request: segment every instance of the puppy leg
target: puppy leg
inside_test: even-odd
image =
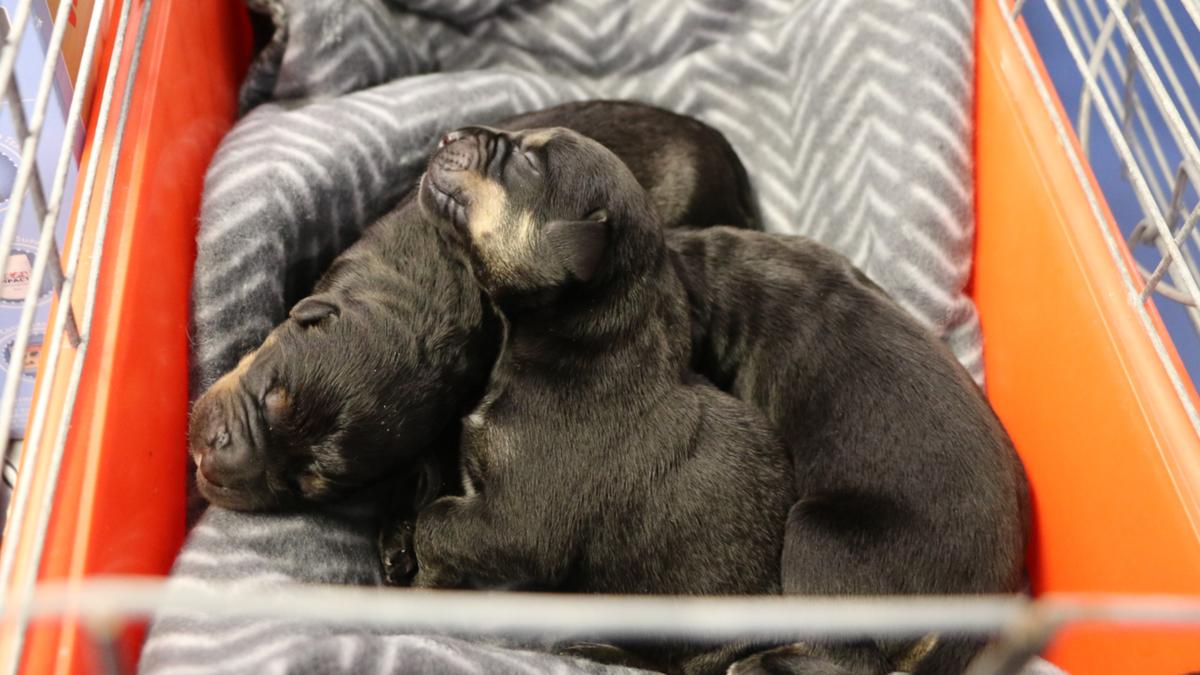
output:
[[[475,531],[481,529],[478,525],[479,513],[483,507],[479,496],[467,497],[450,496],[437,499],[418,515],[414,528],[412,549],[417,557],[418,569],[412,585],[417,588],[456,588],[465,585],[465,572],[473,567],[474,559],[471,548],[471,540]]]
[[[441,488],[440,475],[436,462],[429,460],[420,464],[414,472],[397,481],[394,487],[381,491],[379,508],[380,518],[377,548],[383,568],[384,581],[390,586],[409,586],[417,570],[417,561],[413,545],[416,517],[419,510],[434,500],[434,490]]]
[[[755,652],[765,647],[744,641],[727,644],[702,651],[694,651],[680,662],[678,671],[684,675],[712,675],[736,672],[732,670],[739,664],[750,660]],[[774,671],[758,671],[750,670],[746,672],[756,675],[760,673],[773,673]]]
[[[912,558],[906,557],[905,539],[921,540],[921,534],[909,531],[908,526],[889,513],[886,503],[864,502],[875,510],[862,505],[849,498],[800,501],[791,508],[786,526],[782,562],[782,579],[785,594],[823,596],[856,595],[895,595],[908,592],[907,565]],[[809,645],[819,650],[815,653],[855,673],[886,673],[896,670],[892,656],[909,652],[919,644],[921,640],[903,640],[884,643],[863,640],[858,642],[822,642]]]
[[[418,569],[412,585],[418,588],[501,587],[553,588],[564,575],[568,564],[569,542],[552,527],[523,522],[520,508],[507,509],[482,495],[450,496],[439,498],[417,516],[413,541]]]
[[[385,581],[388,585],[399,586],[407,586],[411,584],[417,571],[417,560],[414,548],[415,518],[411,518],[398,521],[381,529],[379,534],[378,547],[383,568]]]

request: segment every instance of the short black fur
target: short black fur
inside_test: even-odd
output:
[[[367,230],[361,240],[336,259],[310,296],[295,304],[291,318],[276,328],[261,347],[195,401],[188,437],[199,489],[213,504],[243,510],[285,508],[338,498],[369,483],[408,471],[414,462],[449,452],[437,443],[478,395],[497,350],[499,332],[469,275],[411,196]],[[664,227],[728,224],[750,227],[757,223],[743,168],[723,135],[698,121],[644,104],[616,101],[570,103],[497,123],[510,130],[549,125],[568,126],[615,150],[649,192]],[[277,391],[271,411],[263,405],[268,391]]]
[[[841,256],[805,238],[714,228],[702,232],[668,232],[676,266],[689,291],[697,369],[726,390],[762,409],[789,449],[798,500],[789,514],[783,568],[785,593],[825,595],[965,594],[1018,592],[1023,586],[1023,564],[1030,520],[1028,487],[1023,469],[1009,438],[977,386],[946,348]],[[918,673],[960,673],[978,646],[942,640],[918,666]],[[913,644],[861,644],[844,657],[862,663],[886,661],[902,665]]]
[[[793,499],[783,448],[760,414],[692,373],[687,299],[645,191],[618,158],[598,144],[564,128],[513,134],[476,128],[435,153],[422,184],[421,202],[433,212],[451,214],[438,194],[453,194],[466,215],[446,221],[505,319],[505,340],[481,402],[465,420],[460,450],[466,495],[441,497],[418,515],[413,535],[417,587],[513,587],[582,592],[722,595],[778,593],[784,519]],[[720,673],[751,645],[628,647],[649,653],[671,672]],[[536,171],[517,159],[494,158],[508,147],[540,154]]]
[[[717,230],[666,234],[691,302],[694,368],[766,414],[790,452],[799,499],[789,523],[783,581],[790,592],[861,594],[1012,592],[1020,588],[1028,515],[1028,489],[1010,442],[976,387],[934,336],[918,326],[839,255],[801,238]],[[190,442],[194,453],[221,444],[219,476],[236,488],[208,488],[212,501],[231,508],[276,508],[335,496],[396,473],[425,475],[423,497],[452,490],[454,481],[428,489],[455,467],[456,419],[477,401],[499,345],[499,333],[453,252],[410,200],[379,223],[328,272],[319,293],[336,300],[342,313],[303,330],[295,321],[284,322],[222,396],[208,396],[194,408]],[[593,138],[623,138],[623,117],[645,115],[662,123],[643,132],[641,162],[622,156],[644,185],[660,182],[657,139],[676,127],[677,116],[640,105],[599,103],[567,105],[558,121],[532,115],[533,124],[571,125],[582,114],[594,114]],[[747,215],[740,165],[718,133],[704,126],[695,146],[731,160],[739,177],[729,184],[699,182],[705,194],[726,196],[729,213]],[[943,640],[921,666],[924,672],[959,673],[977,646]],[[411,575],[402,529],[381,532],[390,578],[404,581]],[[854,646],[844,662],[877,663],[880,655],[901,664],[912,644]],[[265,402],[274,384],[290,392],[291,422],[271,425]],[[695,201],[686,218],[709,226],[703,201]],[[412,504],[402,497],[397,523],[408,517]],[[427,459],[442,471],[417,471]],[[314,466],[337,471],[305,477]],[[771,658],[776,667],[790,656],[786,651]]]

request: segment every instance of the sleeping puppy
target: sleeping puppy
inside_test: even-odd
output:
[[[783,449],[759,413],[690,372],[689,307],[646,192],[619,158],[591,139],[563,128],[510,132],[473,126],[447,135],[420,183],[421,207],[444,221],[505,321],[504,342],[481,402],[465,420],[460,449],[465,495],[441,497],[418,515],[414,536],[417,587],[497,586],[608,593],[727,594],[778,593],[784,517],[793,500]],[[722,672],[745,645],[708,650],[670,649],[654,654],[673,672]]]
[[[1029,517],[1028,486],[1011,442],[976,385],[944,346],[842,257],[808,239],[715,227],[699,232],[667,231],[670,259],[687,292],[692,338],[692,367],[731,394],[763,411],[787,447],[795,497],[787,522],[781,576],[784,593],[811,595],[875,595],[1009,593],[1020,591]],[[611,208],[604,223],[554,221],[562,215],[527,206],[523,195],[545,181],[566,182],[565,192],[581,200],[590,194],[574,185],[569,154],[550,164],[529,148],[562,136],[537,130],[509,136],[483,130],[455,140],[435,157],[423,182],[422,199],[465,230],[480,279],[510,318],[509,337],[481,409],[469,419],[461,448],[466,497],[450,497],[419,517],[415,535],[400,527],[384,545],[384,556],[417,552],[417,583],[499,583],[499,574],[488,566],[510,541],[520,556],[531,550],[549,551],[530,536],[547,530],[547,520],[564,511],[560,499],[597,503],[572,481],[576,449],[586,453],[609,428],[623,431],[642,414],[620,415],[626,401],[616,393],[603,400],[610,408],[574,401],[575,368],[587,360],[560,356],[578,348],[586,357],[612,342],[587,333],[593,321],[615,336],[651,321],[610,319],[607,311],[624,306],[588,289],[602,283],[608,254],[626,266],[639,259],[613,244]],[[735,672],[885,673],[911,669],[918,673],[962,673],[980,644],[931,636],[920,640],[791,645],[749,657],[735,665]],[[496,493],[523,485],[522,476],[540,486],[519,510],[525,525],[494,514]],[[630,359],[629,371],[652,378],[666,349],[650,347]],[[469,528],[478,511],[493,518],[501,543]],[[571,415],[582,415],[587,428],[574,443],[560,439]],[[611,475],[606,459],[585,454],[589,476]],[[507,163],[491,164],[488,149],[510,147]],[[607,174],[584,165],[590,184],[606,186]],[[553,447],[558,453],[529,460],[523,452]],[[472,514],[462,536],[454,529],[460,513]],[[572,274],[572,283],[559,286],[560,266]],[[607,385],[604,369],[592,368],[593,377]],[[498,177],[470,170],[481,162]],[[531,253],[541,265],[521,263]],[[638,287],[639,298],[656,298]]]
[[[477,399],[499,344],[496,325],[473,282],[432,223],[411,197],[367,230],[362,239],[337,259],[315,288],[265,340],[195,402],[190,420],[189,449],[197,465],[196,481],[201,492],[212,504],[243,510],[277,508],[336,498],[401,469],[425,468],[418,477],[426,492],[440,485],[435,466],[413,461],[435,449],[443,437],[457,443],[456,419]],[[664,226],[728,224],[744,226],[756,225],[746,174],[733,149],[719,132],[693,119],[637,103],[600,101],[569,104],[513,118],[500,125],[512,129],[551,125],[570,127],[613,149],[647,190]],[[453,450],[434,456],[453,463]]]
[[[623,161],[646,190],[660,222],[667,228],[701,228],[716,224],[760,230],[750,183],[742,163],[723,135],[696,119],[629,101],[603,101],[570,103],[518,116],[498,125],[502,129],[512,130],[565,126],[598,141]]]
[[[1024,471],[1009,438],[977,386],[942,343],[912,319],[844,258],[805,238],[714,228],[699,232],[668,233],[676,267],[688,290],[693,321],[694,367],[720,387],[764,412],[788,447],[797,499],[789,514],[783,561],[784,593],[812,595],[882,595],[1010,593],[1021,590],[1030,514],[1029,495]],[[821,650],[856,672],[879,673],[911,669],[924,649],[937,644],[917,668],[918,673],[962,673],[980,644],[943,639],[919,644],[869,642]],[[769,656],[776,668],[791,660],[801,673],[813,646],[806,649],[788,648]],[[738,672],[769,672],[761,662],[740,664]]]
[[[693,307],[693,368],[765,413],[790,452],[800,501],[790,516],[784,585],[793,592],[864,594],[1011,592],[1019,589],[1029,509],[1026,482],[1007,436],[977,389],[946,350],[838,255],[801,238],[712,231],[666,233]],[[374,226],[327,274],[315,299],[300,303],[262,348],[194,407],[189,444],[200,461],[207,457],[219,484],[201,488],[213,502],[230,508],[270,508],[333,497],[395,471],[431,466],[417,458],[432,457],[454,467],[458,432],[452,421],[476,402],[497,349],[499,334],[463,266],[412,201]],[[412,535],[402,526],[385,533],[384,556],[392,581],[406,582],[412,572],[407,547]],[[932,672],[960,672],[972,653],[971,645],[945,641],[921,665]],[[655,139],[686,128],[675,115],[645,107],[645,121],[662,114],[659,130],[647,137],[644,158],[654,157]],[[865,643],[848,656],[869,663],[902,656],[908,647]],[[644,187],[662,183],[653,160],[629,165]],[[717,132],[699,125],[697,147],[728,148]],[[444,489],[433,467],[420,473],[423,495]],[[711,184],[699,178],[704,192],[731,195],[740,183]],[[598,129],[619,138],[619,118]],[[711,223],[701,210],[690,210],[694,222]],[[727,157],[741,169],[731,150],[707,154]]]

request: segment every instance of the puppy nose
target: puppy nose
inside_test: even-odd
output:
[[[199,469],[207,481],[213,485],[219,487],[224,487],[223,478],[216,462],[214,461],[212,453],[205,453],[200,457]]]
[[[219,406],[211,404],[207,401],[201,401],[206,405],[193,417],[191,435],[191,449],[197,460],[206,455],[224,450],[231,444],[231,435],[225,418]]]
[[[447,133],[442,136],[438,144],[439,149],[443,148],[456,142],[468,135],[467,129],[458,129]]]
[[[228,427],[224,424],[220,424],[216,429],[210,432],[206,440],[206,444],[209,449],[214,449],[218,450],[222,449],[230,443],[230,436],[228,431]]]
[[[482,143],[486,143],[493,138],[505,138],[508,136],[507,132],[497,129],[480,125],[473,125],[454,130],[443,135],[438,144],[439,149],[467,139],[473,138]]]
[[[206,446],[197,450],[195,458],[200,471],[208,482],[218,486],[233,487],[252,481],[261,471],[261,463],[255,459],[250,443],[244,440],[234,441],[228,431],[222,428]]]
[[[436,184],[448,192],[455,192],[459,186],[454,174],[464,171],[483,172],[492,154],[494,134],[484,127],[471,126],[458,129],[445,134],[439,143],[439,148],[434,154],[430,162],[431,176]]]
[[[238,395],[231,393],[207,393],[198,400],[193,415],[190,433],[190,451],[199,471],[208,482],[219,486],[234,487],[250,480],[261,470],[248,430],[244,428],[249,422],[240,418],[241,410]]]

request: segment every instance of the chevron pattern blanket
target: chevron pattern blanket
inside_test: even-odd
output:
[[[578,98],[633,98],[699,117],[725,133],[748,167],[767,230],[811,236],[843,252],[919,319],[939,333],[977,380],[982,378],[980,333],[974,307],[963,292],[970,270],[972,235],[971,97],[973,85],[973,4],[971,0],[562,0],[246,0],[275,23],[274,35],[254,64],[241,94],[244,116],[221,144],[205,179],[193,296],[193,392],[201,391],[259,343],[337,254],[411,186],[438,132]],[[188,616],[161,616],[154,622],[142,657],[142,672],[576,672],[592,665],[443,638],[384,635],[270,621],[237,622]],[[174,568],[175,584],[265,586],[299,582],[377,584],[379,579],[368,515],[353,509],[326,514],[248,515],[210,509],[193,530]]]

